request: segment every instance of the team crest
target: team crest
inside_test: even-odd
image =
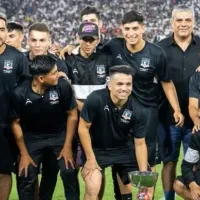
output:
[[[54,90],[49,92],[49,96],[50,104],[58,104],[59,101],[57,100],[59,100],[58,93]]]
[[[4,61],[4,65],[3,72],[6,73],[12,73],[13,67],[13,61],[11,60],[6,60]]]
[[[132,111],[128,110],[129,109],[125,109],[123,113],[122,118],[126,120],[130,120],[132,115]]]
[[[145,68],[149,68],[150,66],[150,59],[148,58],[142,58],[141,65],[141,66]]]
[[[102,78],[104,78],[106,74],[105,67],[105,65],[97,65],[97,69],[96,67],[97,71],[97,77]]]

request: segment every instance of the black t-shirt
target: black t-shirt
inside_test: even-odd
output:
[[[189,127],[187,128],[192,127],[193,124],[189,116],[188,110],[189,90],[189,82],[190,78],[200,64],[200,57],[199,53],[200,45],[200,39],[198,36],[192,35],[192,39],[186,50],[184,52],[179,46],[174,39],[174,35],[171,35],[171,36],[164,39],[159,42],[158,45],[162,47],[165,51],[168,59],[169,68],[172,75],[172,79],[174,84],[176,88],[177,93],[180,107],[183,114],[185,118],[185,123],[183,123]],[[167,100],[166,100],[162,106],[160,112],[161,116],[160,119],[163,123],[168,124],[175,124],[175,123],[173,115],[174,111],[173,109]],[[162,114],[165,113],[165,115]]]
[[[112,65],[128,65],[132,67],[135,71],[135,75],[133,79],[133,93],[143,105],[157,107],[163,98],[163,94],[162,89],[160,82],[167,82],[171,81],[171,77],[170,72],[168,68],[167,58],[165,53],[163,49],[156,45],[146,41],[144,48],[140,51],[135,53],[131,53],[126,46],[126,41],[122,38],[114,38],[109,41],[104,47],[103,49],[112,55]]]
[[[51,53],[47,52],[47,56],[48,55],[52,57],[56,60],[56,64],[58,68],[59,73],[61,71],[65,73],[67,76],[68,74],[68,69],[64,61],[65,60],[62,60],[57,56]],[[32,61],[29,56],[29,52],[30,54],[29,50],[28,52],[25,52],[24,54],[27,58],[29,62],[29,66],[31,65]]]
[[[200,158],[200,132],[196,132],[198,133],[192,134],[190,141],[189,146],[184,157],[181,168],[182,172],[182,175],[185,182],[188,186],[192,181],[195,181],[195,175],[193,169],[194,165],[195,165],[199,164]]]
[[[81,117],[87,122],[92,123],[89,131],[90,133],[93,148],[98,148],[102,149],[111,148],[115,148],[120,147],[127,143],[129,139],[129,134],[136,138],[141,138],[145,137],[145,129],[144,131],[146,120],[146,109],[131,95],[126,103],[121,110],[118,110],[112,101],[110,97],[110,93],[107,88],[101,90],[92,92],[88,97],[85,102],[81,113]]]
[[[191,77],[190,79],[189,86],[189,97],[198,99],[199,101],[200,97],[200,74],[199,72],[195,72]]]
[[[65,131],[66,129],[67,112],[77,107],[76,101],[71,87],[68,81],[64,79],[60,78],[56,86],[52,86],[43,94],[38,94],[33,91],[31,86],[32,78],[28,78],[30,79],[25,80],[15,87],[12,93],[11,100],[12,101],[11,106],[11,120],[16,119],[20,119],[20,122],[23,129],[24,133],[45,134],[58,133]]]
[[[106,78],[108,77],[109,69],[111,65],[111,56],[106,54],[99,49],[96,49],[96,51],[92,53],[89,57],[90,58],[85,58],[80,55],[80,53],[76,55],[72,54],[71,55],[65,54],[65,61],[68,68],[69,73],[68,76],[71,81],[72,86],[74,90],[76,98],[80,100],[85,100],[90,93],[96,90],[102,89],[106,87]]]
[[[28,74],[28,61],[24,55],[19,51],[13,47],[6,45],[6,47],[5,51],[1,54],[0,55],[0,126],[7,126],[8,124],[8,119],[10,103],[9,101],[10,97],[10,92],[13,87],[22,77],[23,76]]]

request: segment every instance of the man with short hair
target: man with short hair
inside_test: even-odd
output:
[[[25,80],[18,84],[14,89],[11,98],[12,103],[11,105],[12,111],[11,109],[12,130],[15,136],[16,142],[20,151],[19,174],[18,185],[19,183],[19,200],[34,200],[34,190],[40,164],[46,152],[51,152],[50,155],[54,154],[57,157],[64,188],[65,190],[65,197],[69,200],[79,200],[79,190],[78,186],[77,172],[74,166],[72,150],[72,142],[77,122],[77,106],[72,89],[67,80],[58,77],[58,70],[56,64],[57,60],[48,55],[41,55],[34,58],[30,67],[30,73],[32,77]],[[50,199],[44,196],[39,199]],[[48,193],[48,187],[44,192]]]
[[[194,17],[194,13],[193,9],[184,5],[179,5],[173,9],[171,22],[173,33],[171,36],[160,41],[158,44],[160,46],[165,50],[168,60],[172,77],[177,93],[181,110],[185,118],[185,124],[181,127],[177,127],[173,117],[173,109],[169,103],[166,100],[161,107],[160,112],[160,124],[159,128],[161,153],[161,159],[163,163],[162,176],[162,182],[166,200],[175,200],[175,194],[173,188],[173,184],[176,177],[176,168],[180,153],[181,141],[183,145],[183,153],[185,153],[188,147],[193,125],[192,121],[190,118],[188,110],[189,84],[189,80],[192,75],[195,71],[200,65],[199,55],[200,43],[200,38],[193,34],[193,29],[195,21]]]
[[[128,179],[128,172],[135,171],[133,170],[147,171],[147,150],[144,136],[145,136],[144,124],[146,123],[146,108],[144,107],[130,95],[132,91],[132,79],[133,71],[130,67],[121,65],[123,66],[115,66],[110,68],[110,79],[108,88],[92,92],[85,101],[81,114],[79,126],[79,136],[86,156],[85,164],[82,171],[82,175],[86,185],[84,200],[96,200],[100,190],[102,180],[102,176],[106,167],[110,166],[114,166],[119,176],[118,179],[121,191],[121,199],[124,200],[132,199],[132,188]],[[130,131],[134,140],[135,146],[135,150],[134,152],[133,143],[129,136]]]
[[[14,21],[10,21],[12,22],[8,22],[7,25],[8,33],[6,41],[7,44],[14,47],[20,51],[23,52],[25,52],[25,49],[22,48],[22,42],[24,38],[24,30],[23,26],[19,23]]]
[[[133,86],[133,94],[139,101],[141,103],[148,108],[147,111],[147,121],[145,125],[146,135],[145,139],[147,144],[148,154],[148,161],[153,171],[155,170],[155,165],[159,163],[158,156],[159,158],[158,143],[158,134],[157,132],[159,120],[158,119],[158,107],[161,102],[162,98],[162,88],[173,110],[173,115],[177,126],[183,126],[184,118],[181,112],[179,105],[175,88],[173,83],[171,77],[168,67],[167,58],[163,49],[143,39],[143,35],[145,31],[144,19],[142,15],[134,10],[131,10],[123,15],[121,29],[122,27],[123,38],[114,38],[109,41],[104,47],[112,56],[112,64],[114,65],[125,64],[133,67],[136,71],[135,79]]]
[[[29,65],[31,65],[32,61],[36,56],[41,55],[48,55],[55,59],[58,70],[59,76],[63,76],[63,77],[67,78],[68,70],[66,64],[65,66],[65,62],[58,57],[53,54],[49,53],[48,50],[51,43],[50,31],[48,26],[46,23],[40,22],[35,22],[29,27],[28,32],[28,37],[27,42],[29,46],[29,51],[25,53],[26,56],[29,61]],[[56,185],[57,179],[57,175],[59,170],[56,159],[55,155],[48,152],[46,152],[42,162],[42,174],[43,174],[40,185],[39,194],[40,199],[45,198],[51,199],[53,197],[53,193]]]
[[[0,176],[0,200],[8,200],[11,189],[11,173],[13,169],[14,158],[13,154],[17,153],[15,148],[14,150],[14,145],[12,137],[12,133],[10,129],[10,125],[8,117],[10,106],[10,92],[13,87],[22,77],[24,75],[28,74],[28,64],[27,60],[23,54],[13,47],[6,45],[7,29],[7,23],[6,16],[0,13],[0,72],[1,76],[0,81],[1,82],[0,87],[0,111],[1,109],[0,118]]]

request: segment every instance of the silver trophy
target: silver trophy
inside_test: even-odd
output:
[[[147,172],[136,171],[132,171],[134,172],[129,172],[129,177],[131,184],[135,187],[139,188],[138,199],[141,200],[146,199],[145,197],[145,193],[143,192],[143,188],[154,187],[157,181],[158,177],[158,173],[157,172],[145,171]]]

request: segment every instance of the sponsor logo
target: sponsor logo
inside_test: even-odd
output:
[[[58,94],[55,90],[51,91],[49,93],[49,100],[51,105],[58,104],[59,103],[59,99]]]
[[[3,72],[6,73],[12,73],[13,69],[13,61],[11,60],[5,60],[4,63]]]

